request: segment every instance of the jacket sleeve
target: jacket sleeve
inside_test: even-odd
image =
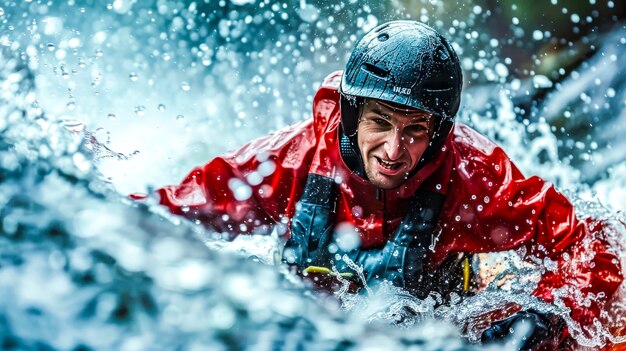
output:
[[[525,248],[527,259],[544,266],[545,270],[533,294],[551,303],[559,298],[571,311],[571,316],[582,325],[591,326],[607,301],[620,285],[623,279],[618,258],[611,250],[607,237],[606,226],[601,222],[590,220],[582,221],[577,218],[572,204],[550,184],[537,177],[524,177],[503,150],[476,133],[466,131],[456,137],[466,141],[453,145],[455,169],[450,178],[454,189],[444,210],[444,228],[452,234],[448,247],[455,251],[489,252]]]
[[[313,118],[306,120],[250,142],[236,150],[214,159],[204,166],[194,169],[178,186],[167,186],[157,190],[161,204],[167,206],[171,212],[194,220],[198,220],[211,230],[233,234],[244,233],[267,233],[275,223],[286,223],[293,215],[296,203],[302,194],[319,140],[330,124],[331,116],[338,116],[338,94],[337,89],[342,72],[336,71],[327,76],[313,99]]]
[[[209,229],[230,234],[268,232],[273,224],[280,221],[284,217],[289,217],[294,206],[293,199],[298,197],[304,185],[310,162],[315,150],[315,132],[312,120],[307,120],[248,143],[236,150],[214,159],[205,165],[194,169],[179,185],[163,187],[157,190],[161,204],[167,206],[171,212],[194,220],[198,220]]]

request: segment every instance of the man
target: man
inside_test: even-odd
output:
[[[313,103],[313,118],[253,141],[192,171],[180,185],[158,189],[162,203],[175,213],[199,220],[213,231],[233,233],[267,233],[276,225],[287,230],[284,261],[304,271],[313,266],[336,267],[342,272],[352,262],[362,266],[368,284],[386,280],[420,297],[434,291],[447,298],[453,291],[462,294],[468,290],[467,259],[471,254],[527,248],[527,258],[556,260],[559,270],[546,270],[533,295],[552,302],[554,289],[569,286],[579,288],[582,293],[604,296],[587,307],[580,306],[573,296],[564,298],[573,318],[588,326],[623,280],[616,258],[600,235],[589,236],[592,228],[576,218],[570,201],[538,177],[525,178],[499,147],[468,127],[452,121],[460,105],[462,78],[458,57],[445,38],[428,26],[413,21],[394,21],[379,26],[360,39],[344,71],[331,74],[316,94]],[[555,348],[565,335],[557,318],[531,310],[521,312],[495,324],[483,334],[484,342],[506,337],[512,324],[522,319],[535,327],[524,348]],[[567,258],[581,255],[583,237],[591,243],[595,252],[591,262],[570,268]]]

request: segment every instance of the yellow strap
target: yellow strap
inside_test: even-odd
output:
[[[463,289],[466,293],[469,289],[470,281],[470,265],[468,257],[465,257],[462,264],[463,264],[463,274],[464,278]]]
[[[336,277],[336,273],[329,269],[329,268],[317,266],[308,266],[304,271],[305,273],[309,273],[328,274]],[[353,274],[348,272],[344,272],[339,274],[340,276],[345,278],[349,278],[353,277]]]

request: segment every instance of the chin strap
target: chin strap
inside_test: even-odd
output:
[[[340,132],[340,144],[339,142],[340,152],[341,156],[345,163],[351,171],[363,178],[365,178],[365,173],[363,168],[363,162],[361,156],[358,152],[358,147],[356,147],[356,135],[352,137],[347,137],[344,133]]]

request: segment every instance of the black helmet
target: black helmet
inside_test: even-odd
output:
[[[344,71],[339,89],[341,96],[342,127],[344,135],[352,139],[352,146],[359,155],[355,137],[358,123],[358,102],[365,98],[378,99],[431,113],[436,117],[435,134],[431,140],[430,150],[426,150],[421,163],[428,161],[441,146],[451,129],[453,119],[459,109],[462,86],[462,73],[458,57],[445,38],[433,29],[419,22],[402,20],[385,23],[368,32],[357,44],[350,57]]]

